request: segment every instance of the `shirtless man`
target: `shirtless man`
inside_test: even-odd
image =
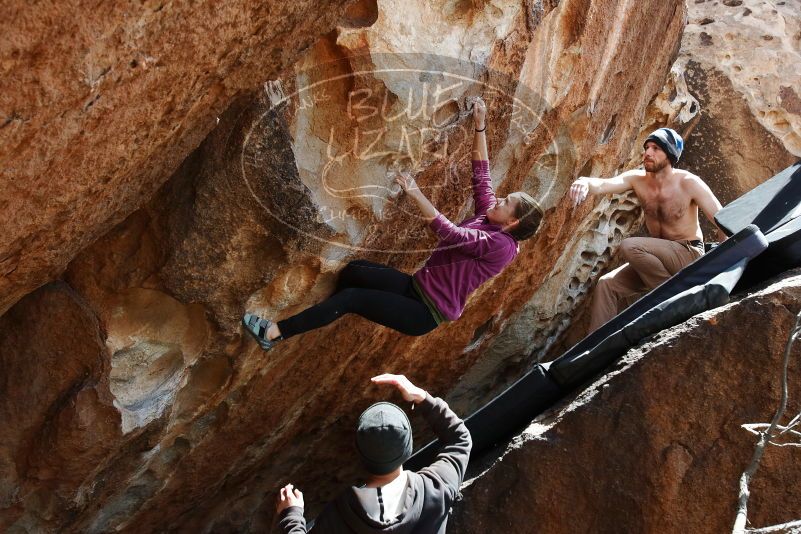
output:
[[[715,215],[722,206],[710,189],[699,177],[687,171],[674,168],[682,153],[683,141],[678,133],[668,128],[660,128],[649,135],[644,144],[643,169],[630,170],[610,179],[580,177],[570,186],[569,195],[576,207],[590,194],[617,194],[633,189],[644,210],[646,227],[652,237],[633,237],[624,239],[620,246],[620,252],[627,263],[600,278],[593,296],[589,332],[594,331],[618,314],[621,301],[656,287],[704,253],[703,236],[699,223],[698,208],[714,224]],[[721,241],[727,237],[719,230]]]

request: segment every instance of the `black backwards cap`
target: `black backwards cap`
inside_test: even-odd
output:
[[[362,462],[369,473],[376,475],[383,475],[391,472],[403,464],[411,455],[413,448],[412,430],[408,418],[403,410],[394,404],[386,402],[379,402],[371,406],[361,414],[357,425],[356,446]]]

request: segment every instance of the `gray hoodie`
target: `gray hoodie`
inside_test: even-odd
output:
[[[431,465],[416,472],[409,472],[404,507],[400,515],[390,522],[380,522],[381,512],[376,488],[351,487],[327,505],[316,521],[311,531],[316,534],[330,533],[334,534],[345,533],[367,534],[386,533],[445,534],[449,510],[459,490],[467,465],[471,448],[471,437],[465,425],[443,400],[428,396],[417,406],[430,425],[442,444],[436,459]],[[302,507],[290,507],[279,516],[279,528],[286,534],[307,533]]]

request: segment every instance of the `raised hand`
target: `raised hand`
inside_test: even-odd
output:
[[[303,494],[299,490],[294,488],[292,484],[288,484],[280,490],[276,503],[276,516],[286,509],[293,506],[304,507]]]
[[[412,384],[404,375],[382,374],[371,379],[371,382],[379,385],[383,384],[395,386],[406,401],[417,403],[422,402],[426,397],[426,391]]]
[[[584,177],[580,177],[574,181],[569,190],[569,196],[572,201],[574,207],[582,203],[587,197],[589,193],[589,185],[587,181]]]
[[[486,105],[481,97],[476,97],[473,102],[472,109],[473,115],[474,125],[476,129],[480,130],[485,128],[486,120]]]

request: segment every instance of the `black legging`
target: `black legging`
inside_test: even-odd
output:
[[[437,324],[430,311],[414,289],[412,283],[412,276],[387,266],[362,260],[351,261],[340,273],[335,293],[326,300],[296,315],[276,323],[283,337],[286,338],[327,325],[347,313],[355,313],[371,321],[409,335],[419,336],[427,333],[436,328]]]

